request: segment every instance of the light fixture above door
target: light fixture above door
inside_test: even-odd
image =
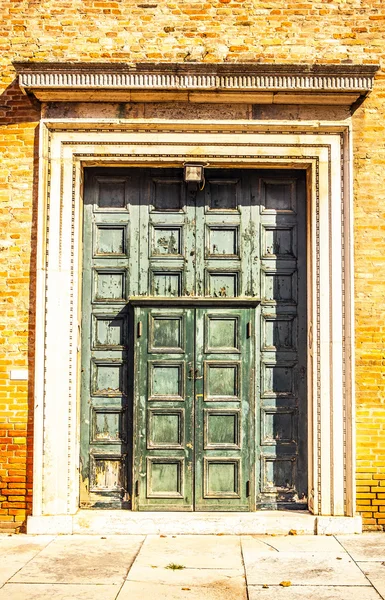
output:
[[[200,184],[204,182],[204,165],[200,163],[184,163],[184,181],[187,183],[194,182]]]

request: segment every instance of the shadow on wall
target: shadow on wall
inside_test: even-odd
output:
[[[41,115],[40,104],[22,93],[15,79],[0,96],[0,125],[3,130],[3,139],[7,142],[7,131],[15,126],[22,136],[23,125],[35,123],[33,145],[30,149],[26,146],[26,153],[33,153],[32,184],[31,213],[30,256],[29,272],[30,276],[29,285],[28,346],[28,369],[29,373],[28,386],[27,445],[26,468],[26,510],[28,515],[32,513],[32,484],[33,462],[33,432],[34,394],[34,366],[35,344],[35,313],[37,225],[38,189],[39,126],[40,116]],[[17,161],[20,155],[18,151],[14,154],[16,158],[12,159],[12,148],[4,147],[4,153],[8,155],[8,160],[12,168],[12,160]],[[30,163],[30,155],[25,155]],[[12,186],[12,173],[9,181]],[[9,145],[13,143],[10,138]],[[28,127],[29,133],[32,128]]]
[[[23,94],[18,85],[17,79],[15,79],[5,90],[0,97],[0,124],[3,126],[12,125],[22,123],[38,122],[41,114],[40,105],[37,100],[32,100],[30,97]]]

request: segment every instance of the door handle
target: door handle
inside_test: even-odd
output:
[[[187,376],[189,380],[194,380],[203,379],[203,376],[200,376],[200,372],[199,369],[195,369],[192,367],[190,367],[188,371],[188,376]]]
[[[188,375],[188,379],[190,380],[194,380],[203,379],[203,376],[200,376],[200,374],[199,369],[197,369],[189,368]]]

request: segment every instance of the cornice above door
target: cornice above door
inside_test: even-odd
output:
[[[333,64],[323,65],[238,63],[228,64],[178,63],[162,64],[140,63],[135,64],[121,63],[67,63],[15,62],[14,67],[18,75],[20,87],[24,93],[35,96],[41,102],[171,102],[216,103],[277,104],[343,105],[352,106],[367,96],[372,89],[375,74],[378,69],[378,65],[349,65]]]

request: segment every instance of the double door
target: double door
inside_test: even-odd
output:
[[[306,177],[301,171],[238,169],[206,169],[203,190],[183,182],[183,168],[87,168],[84,173],[84,208],[83,215],[80,505],[84,507],[171,510],[252,510],[262,508],[305,508],[307,503],[306,258]],[[254,374],[255,389],[249,381]]]
[[[136,391],[134,425],[136,433],[134,467],[134,503],[138,510],[204,510],[247,511],[254,504],[251,495],[253,488],[251,465],[253,460],[250,444],[254,398],[253,357],[253,309],[214,307],[196,307],[139,307],[135,309],[136,325],[135,363],[137,367],[134,387]]]

